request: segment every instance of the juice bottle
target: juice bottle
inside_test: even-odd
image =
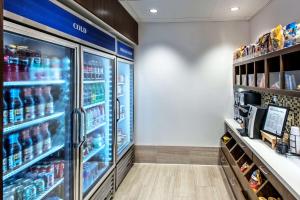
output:
[[[54,112],[54,105],[53,98],[51,94],[51,87],[49,86],[45,87],[44,86],[43,90],[45,102],[45,113],[46,115],[53,114]]]
[[[100,101],[104,101],[105,99],[105,93],[104,95],[105,91],[104,86],[105,85],[101,84],[99,90],[100,95],[99,93],[100,99]]]
[[[3,164],[2,162],[3,166],[3,173],[6,173],[7,171],[7,153],[5,147],[4,149],[4,144],[3,146],[3,154],[2,152],[3,156]]]
[[[45,116],[45,100],[43,96],[42,88],[35,88],[35,97],[34,95],[35,109],[36,115],[37,117],[41,117]]]
[[[88,66],[85,62],[84,64],[84,80],[87,80],[88,78]]]
[[[41,80],[41,54],[38,52],[33,52],[31,53],[30,62],[29,72],[30,76],[30,80]]]
[[[57,80],[61,79],[61,73],[60,66],[61,62],[59,58],[55,57],[54,56],[51,60],[51,79],[56,80]]]
[[[92,103],[96,103],[96,98],[97,98],[96,94],[97,94],[96,88],[96,84],[93,84],[92,87],[92,98],[91,96],[92,100]]]
[[[24,162],[27,162],[33,159],[34,155],[33,148],[33,142],[30,135],[30,130],[28,129],[21,131],[22,142],[23,154],[23,158]]]
[[[6,102],[4,96],[3,99],[3,124],[5,127],[8,123],[8,106]]]
[[[8,168],[11,170],[18,166],[22,165],[22,147],[20,143],[19,142],[19,135],[20,134],[17,133],[9,135],[9,144],[8,161]]]
[[[40,132],[40,128],[39,126],[35,126],[34,128],[33,126],[31,137],[32,137],[34,153],[34,156],[38,156],[42,154],[43,152],[43,138]]]
[[[92,103],[91,98],[91,96],[92,92],[91,87],[90,84],[86,85],[87,89],[87,104],[91,104]]]
[[[66,58],[65,56],[62,60],[62,68],[64,72],[63,74],[63,78],[65,79],[69,79],[70,77],[70,72],[69,74],[71,61],[70,58],[66,56]]]
[[[10,48],[6,45],[5,44],[4,51],[3,67],[3,71],[4,73],[3,75],[4,81],[11,81],[11,69],[9,63],[9,59],[10,57],[9,52],[10,54],[9,49]]]
[[[10,50],[12,53],[13,54],[9,57],[8,62],[9,66],[8,68],[10,69],[11,75],[10,74],[11,78],[11,81],[16,81],[20,80],[19,75],[19,58],[17,54],[16,55],[17,48],[18,47],[14,45],[10,45]]]
[[[43,58],[42,59],[42,66],[41,64],[42,68],[42,79],[45,80],[49,80],[50,78],[50,72],[51,74],[50,69],[51,63],[50,58],[46,57],[45,57]]]
[[[45,152],[51,149],[52,147],[51,133],[50,132],[48,126],[49,128],[49,124],[48,123],[44,123],[41,125],[41,129],[43,138],[43,151]]]
[[[30,88],[24,88],[23,91],[24,96],[23,105],[24,103],[25,120],[31,120],[35,118],[35,105],[34,100],[32,96],[32,89]]]
[[[11,123],[15,123],[22,122],[24,119],[24,115],[23,117],[24,112],[23,108],[23,104],[20,98],[20,90],[18,89],[11,89],[10,92],[10,96],[9,113],[9,122]]]
[[[17,48],[17,52],[19,59],[19,76],[20,80],[28,80],[29,78],[29,58],[30,54],[27,46],[18,46]]]

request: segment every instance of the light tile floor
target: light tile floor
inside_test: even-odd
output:
[[[220,166],[187,165],[167,164],[135,164],[120,186],[115,196],[114,200],[232,200],[232,193],[228,192],[225,185],[227,183],[223,181],[223,172]]]

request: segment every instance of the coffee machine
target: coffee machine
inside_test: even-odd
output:
[[[256,106],[250,105],[248,116],[248,123],[247,127],[248,137],[252,139],[259,139],[261,138],[261,134],[260,131],[262,128],[262,127],[264,120],[265,114],[267,110],[268,109],[258,106]]]
[[[234,95],[235,101],[234,109],[235,109],[234,115],[234,119],[239,123],[241,124],[242,128],[243,129],[239,130],[241,135],[244,136],[248,136],[248,121],[250,105],[261,105],[261,94],[253,91],[236,91]]]

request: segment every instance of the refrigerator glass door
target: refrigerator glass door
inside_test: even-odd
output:
[[[72,185],[72,153],[71,149],[72,145],[71,114],[74,107],[73,96],[73,83],[75,64],[76,45],[48,35],[25,28],[15,29],[18,33],[4,31],[4,51],[3,114],[3,124],[4,126],[2,138],[3,144],[3,199],[73,199],[70,185]]]
[[[114,71],[115,59],[114,57],[100,52],[85,48],[83,48],[82,55],[82,69],[83,89],[82,102],[85,115],[85,133],[84,137],[85,141],[83,147],[82,157],[83,195],[85,199],[99,186],[101,179],[106,173],[106,172],[112,168],[114,162],[113,145],[114,145],[113,138],[113,120],[114,77]]]
[[[130,62],[125,60],[119,59],[117,63],[117,152],[118,160],[133,143],[133,64]]]

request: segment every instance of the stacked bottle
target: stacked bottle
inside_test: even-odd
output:
[[[97,83],[95,84],[88,84],[84,85],[84,105],[95,104],[93,103],[98,103],[105,100],[105,89],[103,84],[99,84]]]
[[[49,130],[49,123],[46,122],[38,126],[23,130],[19,133],[14,133],[10,134],[7,138],[5,147],[3,149],[3,173],[5,173],[9,170],[13,170],[18,167],[25,163],[30,161],[34,158],[43,154],[48,151],[52,148],[52,144],[51,133]]]
[[[26,88],[11,88],[5,91],[4,94],[5,98],[3,100],[4,109],[3,110],[3,123],[4,125],[20,123],[21,122],[36,119],[34,118],[42,117],[46,115],[54,114],[54,102],[53,97],[51,93],[51,86],[46,87]]]
[[[8,183],[3,189],[3,195],[4,199],[8,199],[27,200],[35,199],[41,195],[55,184],[56,180],[63,178],[64,174],[64,162],[61,160],[55,160],[50,163],[46,162],[33,167],[28,171],[21,174],[19,176],[7,181]],[[8,198],[13,196],[15,198]]]
[[[97,60],[89,60],[88,62],[84,64],[84,80],[104,80],[104,68],[102,62]]]
[[[70,68],[70,58],[66,57],[61,59],[55,56],[50,58],[46,56],[42,57],[41,52],[37,51],[30,50],[27,46],[6,45],[4,51],[4,81],[10,82],[13,81],[23,81],[46,80],[60,80],[62,74],[61,69],[66,69],[66,70]]]
[[[105,109],[103,105],[99,105],[101,106],[94,107],[90,109],[87,110],[87,130],[90,130],[95,128],[104,122],[105,122]]]

